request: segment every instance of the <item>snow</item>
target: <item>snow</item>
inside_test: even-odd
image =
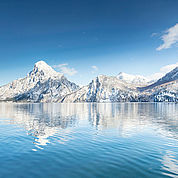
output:
[[[178,67],[177,67],[168,73],[163,77],[159,80],[158,79],[158,83],[164,83],[175,80],[178,80]]]
[[[69,94],[70,92],[75,91],[78,87],[76,84],[72,83],[65,78],[62,74],[57,72],[51,67],[43,61],[40,61],[35,64],[33,69],[26,77],[22,79],[16,80],[4,86],[0,87],[0,100],[9,100],[11,101],[18,100],[33,101],[38,102],[40,101],[47,102],[55,100],[55,101],[59,100],[62,96],[63,95]]]
[[[145,77],[138,75],[132,75],[121,72],[116,76],[112,76],[100,75],[92,80],[89,84],[81,88],[76,84],[71,82],[60,73],[56,72],[53,68],[43,61],[40,61],[35,64],[33,69],[26,77],[12,82],[4,86],[0,87],[0,101],[30,102],[126,102],[149,101],[156,101],[160,102],[165,101],[178,102],[178,67],[168,73],[163,77],[159,80],[151,85],[149,85],[149,80]]]
[[[124,81],[131,84],[145,85],[149,83],[150,81],[149,79],[143,76],[139,75],[133,75],[122,72],[120,72],[116,77],[120,80]]]
[[[59,77],[59,78],[63,76],[64,75],[60,73],[55,71],[56,70],[52,69],[52,67],[47,64],[47,63],[43,61],[40,61],[36,63],[32,72],[29,73],[29,76],[33,76],[34,74],[36,76],[37,73],[40,73],[44,75],[44,77],[49,78],[54,78]]]

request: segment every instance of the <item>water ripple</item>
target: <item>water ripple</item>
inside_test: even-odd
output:
[[[107,177],[105,178],[122,177],[178,177],[178,105],[174,104],[156,103],[130,103],[98,104],[94,103],[62,104],[16,104],[0,103],[0,129],[1,133],[0,140],[0,177],[75,177],[79,178],[88,177]]]

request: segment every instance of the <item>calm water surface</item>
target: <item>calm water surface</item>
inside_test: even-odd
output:
[[[57,177],[64,178],[87,178],[104,177],[108,178],[121,177],[141,178],[148,177],[154,178],[161,177],[178,177],[178,104],[170,103],[131,103],[109,104],[16,104],[0,103],[0,177],[5,178],[11,177],[16,178],[46,177],[53,178]]]

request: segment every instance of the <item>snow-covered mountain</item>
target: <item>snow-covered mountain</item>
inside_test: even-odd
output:
[[[0,88],[0,100],[3,101],[18,101],[49,102],[57,102],[61,100],[65,95],[77,90],[79,87],[75,84],[67,80],[62,74],[55,71],[48,65],[43,61],[38,61],[35,65],[33,69],[25,78],[13,81],[13,82],[1,87]]]
[[[162,84],[176,80],[178,80],[178,67],[177,67],[168,73],[163,77],[156,82],[156,84]]]
[[[156,101],[165,101],[178,102],[178,66],[173,70],[157,81],[150,85],[150,81],[146,78],[142,76],[135,76],[123,73],[116,76],[109,76],[101,75],[92,80],[89,84],[80,88],[76,84],[69,81],[62,74],[55,71],[43,61],[38,61],[35,65],[33,69],[26,77],[22,79],[16,80],[4,86],[0,87],[0,101],[30,102],[140,102],[147,101],[145,102]]]
[[[172,81],[178,80],[178,67],[176,67],[176,68],[169,72],[164,76],[157,81],[152,84],[145,87],[141,88],[141,90],[146,90],[159,86],[163,84],[168,83]]]
[[[68,95],[64,98],[62,102],[144,102],[165,101],[178,102],[178,87],[177,72],[177,68],[167,74],[162,78],[154,83],[149,85],[149,81],[145,78],[140,76],[132,76],[124,73],[120,73],[117,77],[106,76],[102,75],[95,78],[89,85],[85,86],[73,93]],[[150,85],[154,87],[149,88]],[[147,83],[148,86],[144,87]]]
[[[142,88],[138,88],[142,95],[143,96],[147,96],[147,100],[149,101],[160,102],[167,101],[174,102],[178,102],[178,67],[177,67],[171,71],[164,76],[156,82],[152,84]]]
[[[72,93],[72,94],[67,95],[63,100],[63,102],[121,102],[132,101],[136,101],[137,96],[138,94],[136,89],[137,88],[132,85],[120,80],[116,77],[110,76],[101,75],[93,79],[89,85],[83,87],[77,91]]]
[[[158,102],[168,101],[171,102],[178,102],[178,80],[173,80],[175,81],[172,81],[159,85],[155,87],[150,90],[148,90],[146,91],[146,95],[149,95],[149,101]]]
[[[139,86],[148,85],[151,81],[145,77],[140,75],[132,75],[122,72],[120,72],[116,77],[120,80],[121,80],[130,84],[138,85]]]

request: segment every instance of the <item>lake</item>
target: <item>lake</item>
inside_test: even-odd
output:
[[[66,104],[24,104],[0,103],[0,177],[27,178],[41,177],[53,178],[57,177],[64,178],[90,178],[101,177],[105,178],[126,177],[137,178],[150,177],[154,178],[161,177],[178,177],[178,104],[172,103],[91,103]]]

